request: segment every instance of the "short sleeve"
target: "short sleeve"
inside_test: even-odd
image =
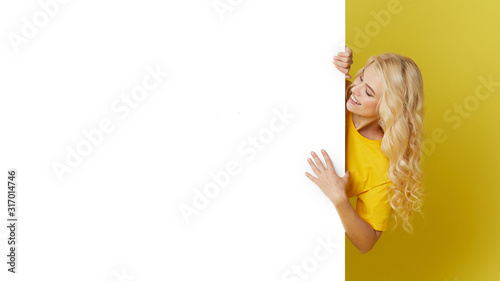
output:
[[[356,206],[356,211],[360,217],[364,219],[368,223],[376,230],[382,231],[386,231],[391,208],[389,201],[390,198],[387,189],[393,182],[388,182],[370,189],[358,195]]]

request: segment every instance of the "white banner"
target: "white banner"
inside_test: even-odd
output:
[[[344,176],[345,164],[344,75],[332,65],[333,56],[345,49],[344,1],[256,1],[234,0],[182,1],[123,0],[105,1],[40,0],[36,1],[3,1],[0,5],[0,20],[4,41],[0,44],[1,142],[1,160],[4,177],[0,207],[7,226],[0,229],[0,252],[5,261],[0,269],[1,280],[135,280],[344,280],[344,231],[334,206],[316,185],[304,173],[313,173],[307,161],[312,150],[321,156],[321,148],[328,152],[339,176]],[[9,171],[15,171],[14,182],[9,184]]]

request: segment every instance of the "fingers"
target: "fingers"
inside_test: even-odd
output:
[[[351,67],[349,66],[353,63],[349,62],[346,62],[339,60],[334,59],[334,64],[339,66],[342,67],[346,68]]]
[[[319,177],[319,176],[321,173],[321,172],[316,166],[313,161],[309,158],[308,157],[308,162],[314,173]]]
[[[345,74],[345,78],[348,79],[352,79],[351,75],[348,74],[349,70],[349,68],[342,68],[335,66],[338,70]]]
[[[353,62],[353,57],[352,50],[350,50],[347,46],[346,49],[347,50],[349,51],[342,52],[338,52],[336,57],[337,57],[343,61],[348,62]]]
[[[307,172],[305,173],[308,178],[312,181],[317,184],[318,183],[318,179],[313,176]]]
[[[311,155],[312,155],[319,170],[322,171],[326,169],[318,156],[313,150],[311,153]]]
[[[352,64],[353,60],[352,61],[352,57],[348,56],[340,55],[341,54],[346,54],[344,53],[338,53],[338,55],[334,56],[334,60],[339,61],[350,63]]]
[[[352,78],[348,73],[350,69],[351,68],[342,68],[335,65],[336,68],[340,71],[345,74],[345,78],[347,79],[351,79]]]
[[[348,47],[346,45],[345,50],[345,51],[351,55],[351,57],[353,53],[352,50]]]
[[[353,62],[353,54],[352,50],[348,47],[346,45],[345,49],[345,52],[339,52],[338,51],[337,56],[334,57],[334,60],[352,64]]]
[[[349,47],[345,47],[346,52],[338,52],[337,56],[334,56],[334,57],[332,62],[338,70],[345,74],[345,78],[347,79],[351,79],[352,77],[348,74],[350,70],[351,65],[353,64],[352,55],[352,51]]]
[[[345,74],[348,74],[349,70],[349,68],[344,68],[336,66],[335,66],[338,70]]]
[[[336,173],[333,167],[333,164],[327,152],[323,149],[321,150],[323,155],[325,159],[326,165],[327,163],[327,168],[328,170],[332,170],[335,175]]]
[[[345,52],[338,52],[340,60],[347,63],[350,63],[348,67],[347,68],[347,73],[343,72],[346,74],[345,77],[347,79],[352,79],[352,78],[348,73],[349,69],[350,71],[350,66],[353,62],[353,52],[349,47],[345,46]]]

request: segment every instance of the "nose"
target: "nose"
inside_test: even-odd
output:
[[[359,95],[360,85],[353,85],[353,87],[351,89],[352,94],[356,94],[354,95],[357,96]]]

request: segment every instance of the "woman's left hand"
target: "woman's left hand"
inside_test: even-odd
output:
[[[339,177],[336,173],[334,169],[333,164],[329,156],[326,151],[322,149],[323,156],[324,156],[327,167],[325,168],[323,164],[317,155],[313,152],[311,152],[316,164],[308,157],[308,161],[311,167],[318,178],[316,178],[307,172],[305,173],[307,177],[313,181],[335,205],[343,200],[347,200],[346,187],[350,174],[348,170],[343,177]]]

